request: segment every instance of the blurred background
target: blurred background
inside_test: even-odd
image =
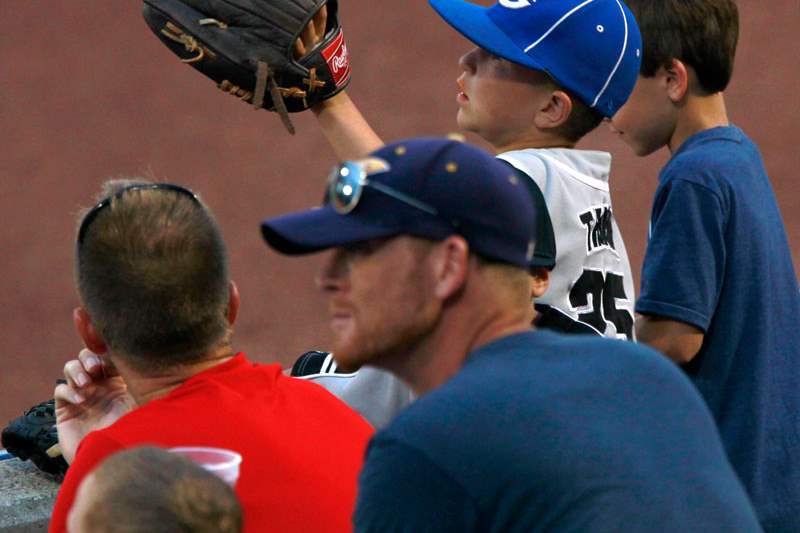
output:
[[[262,218],[319,203],[326,174],[335,159],[310,113],[293,116],[298,135],[290,137],[274,114],[255,110],[222,93],[205,77],[183,64],[153,36],[140,15],[141,2],[125,0],[0,0],[0,56],[3,68],[0,93],[0,303],[3,346],[0,352],[0,427],[34,403],[51,397],[54,380],[60,376],[63,363],[82,348],[70,319],[77,302],[72,275],[75,218],[79,208],[89,205],[104,179],[140,175],[183,184],[199,192],[218,218],[228,245],[233,276],[240,286],[243,303],[234,338],[236,347],[259,361],[289,365],[304,350],[326,348],[329,338],[324,302],[312,282],[321,257],[285,258],[268,250],[257,231]],[[455,130],[457,59],[472,47],[434,14],[425,1],[340,0],[340,12],[355,71],[348,91],[385,141],[417,135],[444,135]],[[726,96],[731,117],[761,148],[789,233],[796,270],[800,264],[800,193],[796,184],[800,161],[800,76],[796,30],[800,25],[799,0],[773,0],[768,3],[741,0],[741,36],[733,81]],[[668,158],[665,151],[638,160],[602,126],[579,145],[611,151],[614,157],[611,185],[615,209],[637,278],[645,248],[650,207],[658,170]]]

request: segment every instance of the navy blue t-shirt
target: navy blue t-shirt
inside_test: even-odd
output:
[[[727,459],[709,411],[688,379],[668,360],[649,348],[618,340],[535,331],[508,336],[478,348],[450,381],[416,401],[372,439],[360,478],[355,524],[356,532],[447,532],[624,531],[629,532],[760,531],[754,512]]]
[[[779,531],[800,531],[800,292],[782,219],[758,150],[739,128],[723,127],[704,131],[689,138],[676,152],[661,172],[651,216],[651,234],[644,261],[641,293],[636,305],[637,312],[665,317],[694,325],[706,333],[699,354],[684,368],[698,388],[713,413],[730,460],[749,493],[765,529]]]

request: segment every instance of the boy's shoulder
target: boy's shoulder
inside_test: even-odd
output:
[[[727,160],[720,155],[731,156],[737,159],[751,157],[753,151],[757,156],[757,150],[751,139],[738,127],[731,125],[703,130],[689,137],[679,146],[670,159],[667,166],[678,163],[691,164],[701,163],[715,165],[725,165]]]
[[[702,131],[688,138],[671,157],[660,173],[660,181],[664,183],[678,179],[692,182],[710,189],[718,189],[735,176],[747,169],[753,172],[761,172],[763,168],[761,157],[756,147],[743,131],[734,126],[725,126]]]
[[[567,148],[527,148],[500,153],[497,157],[525,173],[538,182],[537,178],[557,174],[561,174],[597,188],[607,190],[611,163],[611,156],[608,152]]]

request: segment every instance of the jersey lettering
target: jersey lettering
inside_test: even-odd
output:
[[[611,209],[607,204],[602,206],[595,207],[579,215],[579,219],[586,229],[586,240],[587,254],[590,254],[600,249],[610,249],[616,253],[614,242],[613,227],[613,217]]]
[[[535,3],[537,0],[499,0],[499,4],[507,8],[512,9],[520,9],[525,7],[529,7],[531,5],[531,1]]]
[[[585,269],[571,289],[569,295],[570,303],[578,312],[578,320],[591,326],[602,334],[606,331],[608,321],[616,326],[617,338],[633,339],[634,318],[628,309],[617,309],[616,300],[628,300],[624,290],[623,275],[611,272],[605,273],[599,270]]]

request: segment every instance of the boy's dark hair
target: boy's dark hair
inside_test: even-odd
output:
[[[94,209],[84,221],[76,252],[76,281],[83,305],[103,340],[114,354],[121,356],[139,371],[148,372],[199,360],[211,350],[228,342],[230,330],[227,318],[229,295],[227,258],[221,235],[213,216],[190,191],[165,188],[135,188],[148,182],[112,181],[105,185],[106,207]]]
[[[238,533],[242,530],[243,518],[240,505],[232,488],[222,480],[189,459],[162,449],[151,447],[139,447],[118,452],[102,462],[94,472],[91,510],[85,514],[81,522],[85,530],[100,533],[140,533],[156,531],[177,531],[197,533]]]
[[[731,79],[739,30],[738,9],[734,0],[625,0],[638,21],[643,41],[643,55],[640,72],[644,77],[652,77],[660,67],[669,65],[674,58],[681,61],[694,69],[701,87],[708,93],[724,91]]]
[[[576,143],[582,138],[600,125],[604,117],[600,112],[595,109],[591,108],[577,97],[574,93],[561,87],[560,90],[566,93],[570,98],[572,102],[572,110],[569,117],[565,123],[555,129],[557,133],[570,142]]]

